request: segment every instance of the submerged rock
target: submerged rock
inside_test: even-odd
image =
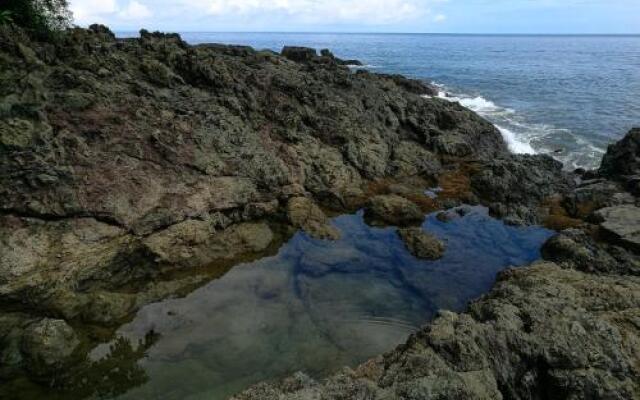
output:
[[[444,243],[433,235],[426,232],[421,228],[414,227],[410,228],[399,229],[398,234],[405,244],[410,253],[416,257],[431,260],[436,260],[442,258],[445,251],[445,247]]]
[[[385,224],[399,226],[418,224],[424,220],[424,215],[416,204],[398,195],[380,195],[371,198],[365,211],[365,217],[378,224]]]
[[[336,240],[340,238],[340,233],[338,229],[332,226],[324,212],[311,200],[305,197],[295,197],[289,200],[287,207],[288,218],[294,226],[302,229],[311,236],[317,239],[325,239]]]

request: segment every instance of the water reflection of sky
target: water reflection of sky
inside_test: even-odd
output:
[[[511,227],[489,217],[483,208],[474,208],[471,214],[443,223],[431,215],[426,220],[423,227],[445,241],[448,247],[443,259],[436,261],[418,260],[408,253],[393,228],[373,228],[366,225],[361,214],[340,216],[333,221],[343,234],[341,240],[334,242],[318,241],[298,232],[275,256],[235,267],[223,277],[181,299],[173,299],[143,307],[133,321],[120,329],[119,334],[135,342],[151,330],[162,335],[140,363],[150,378],[148,383],[129,392],[122,399],[156,398],[167,399],[221,399],[258,381],[277,378],[301,370],[314,374],[323,374],[345,365],[353,365],[393,348],[421,325],[430,320],[438,309],[461,310],[472,299],[489,290],[498,272],[508,266],[527,264],[539,258],[539,248],[552,232],[536,227]]]

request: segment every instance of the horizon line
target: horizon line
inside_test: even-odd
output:
[[[370,32],[364,31],[360,32],[356,31],[240,31],[217,31],[195,30],[158,30],[154,29],[153,31],[157,31],[167,33],[172,33],[193,34],[197,33],[214,34],[325,34],[329,35],[334,34],[361,35],[423,35],[444,36],[448,35],[455,36],[629,36],[640,36],[640,32],[636,33],[492,33],[460,32],[455,33],[447,32]],[[114,32],[129,33],[138,33],[143,29],[151,30],[147,28],[132,29],[113,29]]]

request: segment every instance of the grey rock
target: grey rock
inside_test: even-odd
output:
[[[601,221],[600,226],[603,231],[613,240],[630,249],[636,252],[640,252],[640,208],[632,205],[624,205],[620,206],[609,207],[599,210],[595,213],[596,217]]]

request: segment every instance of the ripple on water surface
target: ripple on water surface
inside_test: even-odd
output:
[[[444,258],[437,261],[418,260],[409,254],[393,228],[372,228],[365,224],[361,213],[337,217],[333,222],[342,232],[342,239],[335,242],[314,240],[303,233],[296,234],[275,256],[237,266],[220,279],[213,281],[184,298],[168,300],[147,306],[140,310],[134,320],[119,329],[118,335],[135,343],[152,330],[160,336],[139,363],[148,377],[147,382],[123,395],[120,399],[156,398],[161,399],[222,399],[258,381],[277,378],[302,370],[313,375],[326,374],[344,365],[355,365],[375,355],[388,351],[406,339],[407,335],[432,318],[438,309],[461,310],[472,299],[489,290],[498,272],[508,266],[526,264],[538,259],[540,246],[551,235],[550,231],[537,227],[511,227],[487,216],[486,209],[474,208],[470,214],[449,222],[442,222],[430,214],[422,226],[446,242],[447,248]],[[101,345],[92,353],[97,359],[108,352],[108,345]]]

